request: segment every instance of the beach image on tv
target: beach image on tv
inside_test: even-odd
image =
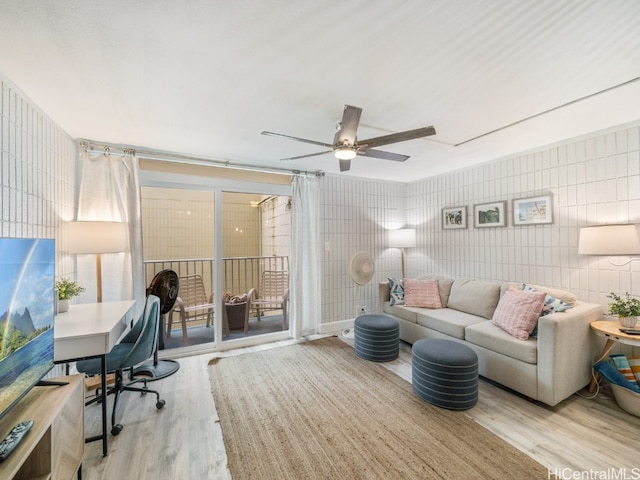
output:
[[[53,363],[54,279],[55,271],[54,241],[49,239],[34,239],[0,238],[0,339],[0,417],[36,383],[51,370]]]

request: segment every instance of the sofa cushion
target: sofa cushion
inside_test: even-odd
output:
[[[492,323],[517,338],[523,340],[527,340],[536,326],[538,318],[541,316],[542,308],[546,295],[544,292],[534,292],[519,290],[515,287],[511,287],[501,298],[492,318]]]
[[[567,310],[574,307],[577,300],[573,294],[561,290],[553,289],[536,285],[521,283],[512,283],[506,282],[501,287],[502,294],[512,287],[515,287],[527,291],[538,291],[547,293],[540,317],[543,316]],[[537,336],[538,325],[536,321],[536,325],[531,334],[531,336]],[[554,294],[558,296],[557,299]]]
[[[405,305],[408,307],[416,307],[436,309],[441,308],[441,304],[439,292],[438,281],[434,279],[430,280],[404,279],[405,297]]]
[[[470,279],[458,279],[453,282],[447,305],[450,308],[474,315],[478,315],[490,320],[492,317],[500,296],[500,283]]]
[[[552,313],[565,311],[573,306],[570,304],[550,294],[545,292],[545,299],[542,310],[541,316],[547,315]],[[527,284],[522,284],[522,290],[532,292],[542,291],[532,286]]]
[[[511,286],[515,286],[520,289],[524,289],[523,286],[524,285],[537,291],[543,292],[550,296],[562,301],[572,307],[576,305],[577,299],[575,295],[569,292],[563,290],[555,289],[539,285],[533,284],[514,283],[508,282],[504,282],[501,287],[501,294],[504,294]]]
[[[514,337],[489,321],[486,321],[468,326],[465,330],[465,340],[470,343],[504,355],[533,365],[537,364],[537,340],[533,338],[526,340],[521,340]]]
[[[400,318],[412,323],[417,323],[417,313],[423,310],[419,308],[407,307],[403,305],[390,305],[390,302],[385,302],[384,305],[383,311],[389,314]]]
[[[390,305],[400,305],[404,304],[404,287],[402,279],[395,279],[389,277],[388,279],[389,285]]]
[[[442,308],[446,308],[448,305],[448,301],[450,294],[452,285],[454,280],[450,278],[434,275],[421,275],[417,277],[420,280],[429,280],[433,279],[438,280],[439,290],[440,296],[440,300]]]
[[[459,339],[465,339],[465,328],[471,325],[482,322],[491,323],[482,317],[447,308],[442,309],[428,310],[422,310],[418,312],[417,319],[418,324],[431,329]]]

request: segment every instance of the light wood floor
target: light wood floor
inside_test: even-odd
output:
[[[210,390],[206,364],[215,355],[231,355],[258,349],[271,348],[293,342],[280,342],[275,344],[219,354],[206,354],[178,359],[182,367],[177,373],[167,378],[149,384],[151,388],[157,388],[168,404],[161,410],[155,410],[155,395],[142,396],[128,392],[121,397],[117,419],[125,426],[119,436],[109,436],[109,455],[102,458],[101,442],[86,444],[82,477],[87,480],[106,479],[128,480],[163,479],[230,479],[221,429]],[[567,472],[606,471],[625,469],[627,475],[639,467],[640,419],[622,411],[612,399],[603,398],[604,392],[596,399],[587,399],[576,394],[553,408],[529,401],[489,382],[481,380],[478,404],[466,413],[473,419],[532,457],[550,470],[553,478],[605,478],[601,477],[569,477]],[[411,347],[403,343],[399,360],[383,364],[406,380],[411,381]],[[87,406],[85,427],[88,435],[99,433],[100,407]]]

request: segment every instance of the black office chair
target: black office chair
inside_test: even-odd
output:
[[[156,394],[156,409],[164,408],[165,401],[160,399],[160,395],[157,391],[148,389],[146,378],[136,378],[128,383],[124,383],[124,372],[129,371],[130,379],[133,368],[152,357],[157,347],[160,310],[160,299],[154,295],[149,295],[146,300],[143,314],[133,328],[106,356],[106,372],[115,374],[115,382],[113,386],[109,387],[105,395],[96,393],[96,397],[87,402],[86,405],[100,401],[106,401],[107,394],[115,394],[111,421],[112,425],[111,433],[117,436],[124,427],[120,424],[116,424],[115,417],[119,395],[124,391],[136,391],[142,394],[151,393]],[[77,362],[76,367],[79,372],[83,372],[88,375],[101,375],[101,359],[91,359]],[[142,387],[132,386],[142,382]]]

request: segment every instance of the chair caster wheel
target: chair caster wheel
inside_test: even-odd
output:
[[[160,409],[164,407],[166,403],[165,400],[161,399],[157,401],[156,406],[157,409]]]
[[[123,429],[123,425],[119,424],[117,424],[113,426],[111,430],[111,434],[115,436],[119,434],[122,430]]]

